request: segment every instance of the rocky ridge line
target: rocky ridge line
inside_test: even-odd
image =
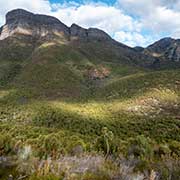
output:
[[[97,40],[110,40],[111,38],[109,35],[101,30],[94,28],[85,29],[75,24],[72,24],[70,28],[64,24],[59,20],[57,18],[45,15],[38,14],[34,14],[25,10],[21,9],[16,9],[11,11],[6,14],[6,24],[0,28],[0,40],[6,39],[6,38],[15,34],[21,34],[34,36],[39,37],[44,37],[50,35],[56,35],[61,36],[66,39],[71,39],[92,40],[96,39]]]

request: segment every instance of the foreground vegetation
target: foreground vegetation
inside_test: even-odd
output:
[[[131,179],[136,176],[140,178],[145,177],[156,176],[162,179],[178,179],[180,174],[179,164],[180,150],[179,91],[179,71],[172,72],[162,71],[162,72],[139,74],[132,76],[128,76],[118,79],[112,79],[111,83],[105,83],[94,92],[84,99],[83,97],[73,100],[69,98],[65,99],[33,99],[34,93],[26,90],[19,92],[14,89],[1,89],[1,101],[0,148],[0,156],[14,157],[13,162],[14,168],[10,167],[10,172],[4,174],[4,169],[1,173],[1,177],[7,178],[7,175],[11,174],[15,177],[20,176],[30,179],[60,179],[66,177],[70,179],[103,179],[124,178],[130,174],[127,178]],[[89,156],[89,161],[86,170],[80,172],[74,167],[77,162],[84,162]],[[99,160],[100,165],[92,170],[90,165],[93,158],[97,161]],[[57,166],[63,169],[57,170]],[[77,158],[73,162],[72,158]],[[68,164],[66,168],[64,164]],[[71,169],[67,170],[68,166]]]
[[[31,59],[24,60],[16,58],[14,62],[9,54],[4,54],[10,58],[5,61],[0,57],[0,168],[0,179],[6,179],[10,175],[17,179],[73,179],[96,180],[115,179],[148,179],[177,180],[180,176],[180,95],[180,70],[151,71],[127,64],[118,59],[111,50],[105,53],[104,49],[97,48],[98,44],[90,44],[83,47],[71,48],[67,46],[52,46],[48,44],[44,44],[35,49]],[[24,51],[23,59],[28,54],[30,47]],[[100,49],[93,53],[89,50]],[[109,57],[113,58],[112,62]]]

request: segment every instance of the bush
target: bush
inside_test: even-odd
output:
[[[106,157],[112,153],[115,153],[113,152],[117,151],[117,147],[118,145],[114,142],[116,142],[115,139],[113,132],[108,129],[107,127],[103,127],[101,131],[101,136],[97,138],[96,144],[96,148],[100,151],[103,151],[106,155]]]
[[[142,159],[151,159],[153,156],[153,148],[152,148],[150,139],[143,136],[144,135],[140,135],[135,138],[130,140],[129,148],[128,153],[130,155],[135,155],[133,156],[138,157]]]
[[[0,155],[5,155],[13,151],[13,144],[12,137],[9,135],[4,134],[0,134]]]
[[[178,156],[179,158],[180,156],[180,143],[176,141],[172,141],[169,146],[170,149],[172,154],[174,154]]]

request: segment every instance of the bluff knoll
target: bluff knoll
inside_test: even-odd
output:
[[[69,27],[64,24],[59,20],[57,18],[45,15],[35,14],[22,9],[16,9],[11,11],[6,14],[6,21],[5,25],[0,28],[0,43],[3,49],[7,45],[6,41],[10,38],[12,43],[12,38],[20,38],[23,43],[32,45],[32,43],[34,44],[32,48],[45,42],[50,42],[54,41],[72,45],[72,43],[77,52],[77,47],[81,46],[80,49],[84,56],[89,51],[88,59],[92,55],[97,53],[98,58],[103,60],[112,62],[112,61],[125,63],[126,64],[131,64],[139,66],[147,66],[151,65],[154,60],[152,56],[138,52],[136,50],[116,41],[110,37],[107,33],[101,30],[96,28],[92,28],[86,29],[74,24]],[[11,58],[12,51],[7,52]],[[91,53],[90,50],[93,49]],[[99,54],[104,53],[101,55]]]
[[[44,37],[50,35],[58,35],[66,38],[73,39],[80,38],[86,40],[95,38],[101,40],[106,40],[110,39],[109,35],[102,31],[98,29],[94,28],[85,29],[73,23],[71,27],[68,27],[59,20],[57,18],[45,15],[34,14],[25,10],[21,9],[17,9],[7,13],[6,18],[6,24],[1,28],[0,33],[0,40],[2,40],[14,34],[19,34],[30,35],[38,37]]]

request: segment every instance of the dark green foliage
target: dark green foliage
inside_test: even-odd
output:
[[[174,154],[178,155],[179,158],[180,156],[180,142],[176,141],[171,141],[169,146],[169,150],[170,149],[172,154]]]
[[[11,136],[7,134],[0,134],[0,156],[3,155],[5,155],[13,151],[13,143],[14,143]]]
[[[130,140],[129,153],[129,155],[133,154],[136,158],[137,157],[144,159],[151,159],[153,156],[153,150],[150,139],[143,136],[143,135],[139,135],[141,136],[138,136],[134,139]]]
[[[8,65],[8,67],[5,66],[4,70],[3,67],[2,67],[0,75],[0,86],[3,86],[11,82],[20,72],[22,68],[20,64],[12,64]]]
[[[113,132],[108,129],[107,127],[103,127],[101,131],[101,133],[100,137],[97,138],[96,144],[97,148],[99,151],[103,151],[105,154],[106,159],[110,154],[111,154],[115,153],[117,150],[117,146]]]

